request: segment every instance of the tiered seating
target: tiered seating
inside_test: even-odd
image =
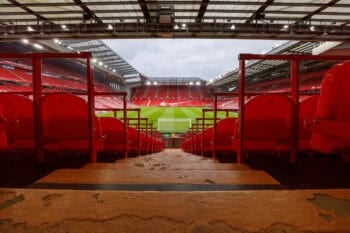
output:
[[[10,70],[0,67],[0,80],[5,81],[15,82],[19,82],[20,83],[26,81],[20,77]]]
[[[141,106],[206,106],[211,104],[212,98],[209,92],[205,87],[189,86],[178,86],[162,85],[157,86],[147,86],[139,87],[134,89],[131,97],[131,101],[135,104]]]
[[[248,100],[245,105],[244,132],[244,143],[245,151],[271,151],[276,152],[289,151],[291,146],[292,118],[292,107],[293,105],[291,99],[287,96],[279,94],[266,94],[262,95],[256,96]],[[205,141],[201,142],[198,138],[203,138],[202,134],[192,135],[183,145],[185,151],[189,150],[188,144],[199,144],[198,148],[202,148],[202,145],[206,145],[206,151],[192,151],[195,153],[207,153],[208,145],[212,144],[212,152],[216,155],[224,155],[228,152],[237,152],[240,142],[237,118],[227,118],[220,121],[216,124],[216,137],[209,135],[215,131],[206,130]]]

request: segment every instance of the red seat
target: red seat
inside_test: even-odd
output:
[[[33,104],[32,100],[27,97],[19,95],[13,94],[0,94],[0,102],[2,106],[3,115],[7,122],[6,132],[7,136],[8,145],[8,149],[33,149],[34,145],[34,135],[33,108]]]
[[[42,107],[43,129],[43,137],[45,145],[45,149],[56,151],[84,151],[89,150],[89,135],[88,112],[88,105],[82,98],[68,94],[48,94],[42,98]],[[96,116],[95,118],[96,146],[97,150],[101,150],[103,146],[102,137],[98,118]]]
[[[204,155],[211,153],[212,153],[213,149],[213,144],[214,128],[212,127],[205,129],[204,134],[202,149]]]
[[[6,127],[5,119],[2,108],[1,103],[0,106],[0,149],[4,149],[7,148],[8,144],[7,146],[7,142]]]
[[[312,133],[311,129],[305,127],[305,121],[311,120],[315,118],[317,107],[319,97],[320,96],[316,95],[308,98],[299,103],[299,150],[305,151],[306,150],[310,150],[310,144]]]
[[[216,138],[215,143],[216,141],[215,149],[216,147],[216,152],[233,151],[233,147],[234,129],[236,124],[237,118],[226,118],[219,121],[216,126]]]
[[[343,63],[333,66],[326,74],[323,80],[318,104],[315,118],[316,120],[312,127],[313,132],[311,142],[311,147],[316,150],[325,153],[348,152],[350,148],[350,137],[349,133],[350,127],[350,110],[349,106],[350,98],[350,81],[349,77],[350,69],[350,62],[348,61]]]
[[[110,152],[123,152],[124,148],[124,126],[123,122],[118,119],[111,117],[103,117],[99,118],[100,121],[101,131],[104,138],[103,143],[103,151]]]
[[[127,127],[128,143],[128,152],[134,153],[138,153],[138,152],[139,146],[138,148],[139,140],[138,132],[135,128],[129,127]]]
[[[285,151],[290,150],[291,135],[292,103],[291,99],[285,95],[277,94],[267,94],[254,97],[247,101],[245,106],[244,124],[245,128],[244,137],[245,135],[244,145],[245,151]],[[237,126],[235,132],[234,148],[237,149],[239,144],[239,136]]]

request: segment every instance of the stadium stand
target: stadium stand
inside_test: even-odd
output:
[[[179,85],[176,86],[172,85],[157,85],[155,86],[143,86],[134,88],[131,97],[131,102],[139,106],[209,106],[212,102],[212,97],[209,91],[206,87],[198,87]]]
[[[43,65],[42,82],[42,90],[45,95],[40,99],[41,104],[43,125],[43,138],[45,151],[65,153],[66,152],[81,152],[89,150],[89,138],[87,94],[83,94],[87,89],[87,84],[81,74],[47,63]],[[32,94],[32,72],[31,63],[26,59],[16,59],[15,61],[5,60],[0,61],[0,103],[5,131],[1,133],[1,150],[10,151],[26,150],[33,151],[34,147],[34,127]],[[96,145],[98,151],[105,153],[122,153],[124,149],[124,138],[120,135],[124,135],[124,124],[121,120],[111,117],[95,117]],[[127,127],[128,133],[127,153],[140,154],[152,153],[164,149],[164,142],[161,135],[154,137],[157,133],[145,131],[140,134],[135,128]],[[99,109],[119,109],[123,107],[123,101],[113,95],[95,96],[95,107],[99,113]],[[111,88],[103,84],[95,83],[95,92],[111,92]],[[83,93],[78,96],[68,93],[72,91]],[[24,92],[26,96],[20,95]]]

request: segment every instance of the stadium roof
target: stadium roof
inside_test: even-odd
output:
[[[289,62],[280,60],[256,60],[246,63],[246,76],[248,80],[252,82],[261,81],[265,78],[267,78],[270,80],[275,78],[288,77],[289,73]],[[313,49],[320,45],[320,42],[311,42],[293,41],[289,41],[282,45],[275,48],[268,52],[268,54],[312,54]],[[232,71],[226,73],[211,81],[206,84],[219,87],[225,86],[229,88],[233,88],[237,86],[237,81],[239,77],[239,69],[237,68]],[[327,62],[322,62],[306,61],[301,64],[300,70],[320,69],[323,67],[329,67],[331,63]]]
[[[141,81],[139,73],[136,69],[127,62],[108,46],[100,40],[62,40],[61,44],[72,50],[76,51],[85,52],[92,52],[93,62],[97,64],[95,65],[102,66],[105,68],[110,70],[115,73],[117,72],[122,75],[125,80],[126,81],[130,79],[140,79],[137,81]]]
[[[314,40],[344,40],[349,39],[350,31],[350,4],[348,0],[297,0],[292,1],[282,0],[222,0],[218,1],[202,0],[176,0],[111,0],[107,1],[87,0],[57,0],[53,1],[45,0],[0,0],[0,40],[18,39],[24,35],[41,39],[57,37],[64,38],[138,38],[155,37],[178,38],[244,38]]]

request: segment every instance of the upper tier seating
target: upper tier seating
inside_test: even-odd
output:
[[[144,86],[135,88],[132,93],[131,100],[134,104],[144,106],[201,106],[210,105],[212,102],[212,98],[209,92],[206,87],[180,86],[159,85],[157,86]]]

